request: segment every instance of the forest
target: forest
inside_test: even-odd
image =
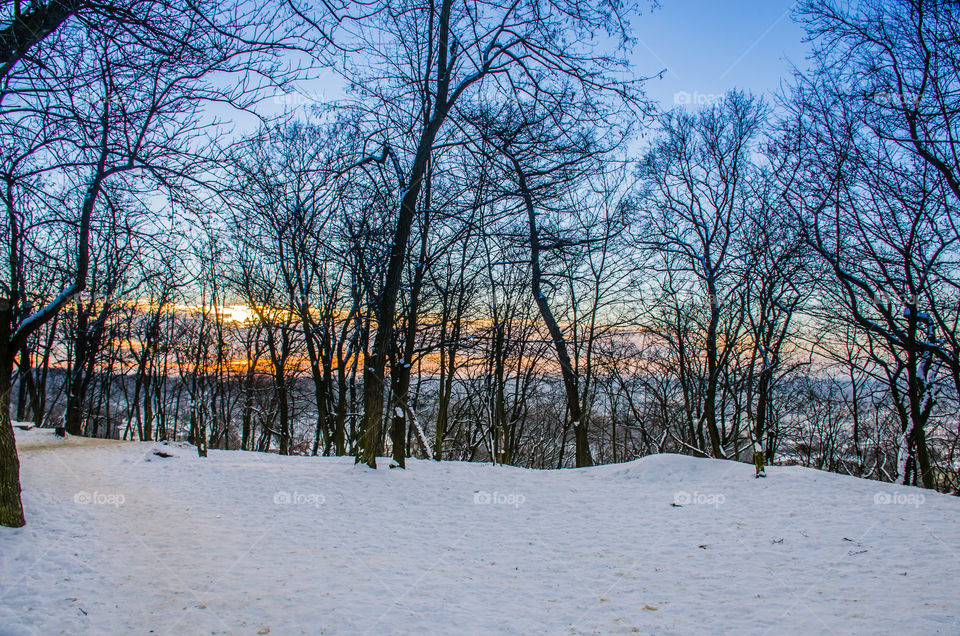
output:
[[[626,0],[350,0],[243,2],[236,0],[17,0],[0,4],[0,234],[0,526],[24,525],[14,423],[29,422],[74,436],[189,442],[203,458],[211,448],[292,455],[353,456],[359,464],[404,466],[409,458],[482,462],[543,469],[587,467],[667,452],[767,465],[797,465],[960,495],[960,7],[942,0],[803,0],[795,10],[812,52],[774,97],[735,90],[709,103],[663,108],[643,93],[662,69],[630,67],[631,23],[651,17]]]

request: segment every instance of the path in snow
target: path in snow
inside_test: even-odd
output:
[[[351,458],[311,458],[214,451],[202,461],[189,446],[55,439],[48,430],[17,431],[28,527],[0,530],[0,635],[96,632],[284,634],[481,633],[575,634],[580,633],[960,633],[956,592],[960,577],[960,499],[805,469],[771,467],[767,480],[755,480],[749,465],[668,455],[591,469],[542,472],[475,464],[410,461],[407,471],[356,467]],[[158,447],[174,456],[162,459],[152,453]]]

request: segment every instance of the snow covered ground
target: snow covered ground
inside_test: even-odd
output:
[[[0,634],[112,633],[367,634],[791,633],[960,634],[960,498],[797,468],[770,468],[767,480],[754,480],[752,466],[669,455],[591,469],[541,472],[476,464],[410,461],[407,471],[356,467],[351,459],[284,457],[217,451],[200,461],[192,448],[172,445],[55,438],[48,430],[17,431],[28,526],[16,530],[0,528]]]

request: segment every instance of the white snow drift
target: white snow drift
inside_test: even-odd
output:
[[[754,480],[751,465],[667,455],[590,469],[543,472],[451,462],[410,461],[406,471],[357,467],[350,458],[285,457],[215,450],[203,461],[188,446],[55,438],[48,430],[17,431],[28,525],[18,530],[0,528],[0,634],[157,633],[315,634],[462,633],[576,634],[581,633],[960,633],[960,500],[954,497],[799,468],[770,468],[767,480]]]

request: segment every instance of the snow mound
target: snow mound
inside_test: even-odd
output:
[[[686,482],[712,482],[720,483],[754,476],[754,469],[752,465],[723,460],[700,458],[676,454],[656,454],[621,464],[602,466],[591,469],[598,478],[615,481],[641,481],[648,484],[656,484]]]
[[[15,429],[16,446],[19,452],[44,449],[51,450],[59,448],[86,446],[104,446],[120,444],[117,440],[73,436],[68,434],[63,437],[57,436],[53,428],[33,428],[31,429]]]

